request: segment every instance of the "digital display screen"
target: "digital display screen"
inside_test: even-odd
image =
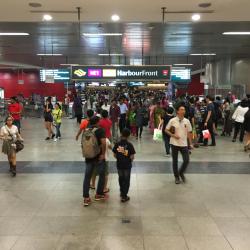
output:
[[[51,78],[53,77],[55,82],[62,82],[69,81],[70,79],[70,70],[68,69],[42,69],[44,70],[40,70],[40,80],[41,82],[45,82],[48,77]]]
[[[102,66],[104,65],[96,66],[88,66],[82,65],[84,66],[72,66],[72,80],[81,80],[86,81],[95,79],[99,81],[114,80],[118,79],[119,80],[132,80],[136,81],[145,80],[160,80],[169,81],[171,74],[171,66],[167,65],[145,66]]]
[[[191,69],[189,68],[178,68],[172,67],[171,74],[171,81],[174,82],[190,82],[191,80]]]

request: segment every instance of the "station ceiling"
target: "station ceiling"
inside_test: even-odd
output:
[[[0,65],[8,65],[8,62],[44,67],[58,66],[62,64],[130,64],[134,60],[143,58],[143,64],[174,64],[187,63],[194,64],[194,69],[198,69],[207,62],[227,57],[250,57],[250,36],[226,36],[222,35],[223,32],[232,31],[244,31],[248,30],[250,26],[250,22],[201,22],[197,23],[185,22],[149,23],[108,23],[46,22],[0,22],[0,32],[28,32],[29,36],[0,36]],[[94,34],[113,33],[120,33],[120,36],[101,36],[97,35],[92,37],[84,36],[84,33]],[[195,53],[215,53],[217,56],[190,56]],[[61,56],[39,56],[36,54],[61,54]],[[98,54],[120,54],[120,56],[101,56]]]
[[[72,22],[77,21],[76,7],[81,7],[81,21],[86,22],[110,22],[110,16],[115,13],[121,16],[121,22],[161,22],[162,18],[161,13],[161,8],[166,6],[166,10],[170,12],[200,12],[206,10],[212,11],[213,13],[202,15],[202,21],[250,21],[249,8],[250,10],[250,0],[167,0],[169,1],[161,0],[108,0],[73,0],[69,1],[53,0],[11,0],[7,1],[1,1],[0,16],[0,22],[41,22],[43,13],[52,13],[54,22]],[[190,21],[190,14],[188,13],[180,14],[182,13],[168,13],[166,16],[166,20],[170,22],[173,21]],[[207,8],[203,8],[198,5],[207,3],[211,4]],[[29,3],[36,3],[31,6],[41,6],[39,7],[31,7]]]

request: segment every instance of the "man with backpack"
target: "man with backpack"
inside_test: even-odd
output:
[[[105,162],[106,144],[106,140],[105,133],[104,129],[98,127],[99,117],[92,117],[89,121],[89,125],[84,131],[82,137],[82,154],[85,159],[86,163],[86,167],[84,180],[83,185],[83,190],[84,206],[89,206],[91,203],[91,199],[89,196],[90,183],[93,172],[96,167],[99,177],[97,191],[95,197],[95,201],[105,200],[106,198],[104,193],[105,177]]]

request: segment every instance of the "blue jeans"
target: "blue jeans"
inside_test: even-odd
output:
[[[96,195],[104,195],[104,191],[105,179],[105,165],[106,167],[105,161],[89,161],[91,162],[86,162],[86,167],[84,180],[83,185],[83,197],[85,198],[89,198],[89,194],[90,182],[95,168],[96,166],[97,172],[99,174],[99,178]]]
[[[56,138],[61,137],[60,126],[61,128],[61,123],[57,123],[59,124],[56,124],[55,128],[56,126]]]

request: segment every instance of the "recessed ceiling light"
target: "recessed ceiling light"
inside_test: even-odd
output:
[[[62,66],[79,66],[79,64],[59,64]]]
[[[42,53],[41,54],[37,54],[37,56],[62,56],[62,54],[48,54],[44,53],[46,54]]]
[[[28,6],[35,8],[42,7],[42,4],[34,2],[32,2],[28,4],[30,5]]]
[[[193,54],[190,54],[190,56],[214,56],[217,54],[213,53],[197,53]]]
[[[53,18],[51,15],[47,14],[46,13],[43,17],[43,20],[46,21],[51,21]]]
[[[29,34],[30,33],[16,32],[0,32],[0,36],[28,36]]]
[[[100,56],[122,56],[125,54],[121,54],[114,53],[110,54],[97,54]]]
[[[250,35],[250,31],[243,31],[237,32],[239,31],[235,32],[224,32],[223,35]]]
[[[124,34],[120,33],[83,33],[83,36],[91,37],[104,36],[121,36]]]
[[[192,16],[192,20],[195,21],[199,21],[201,17],[200,14],[193,14]]]
[[[119,21],[120,19],[119,15],[115,14],[111,16],[111,20],[115,22]]]

